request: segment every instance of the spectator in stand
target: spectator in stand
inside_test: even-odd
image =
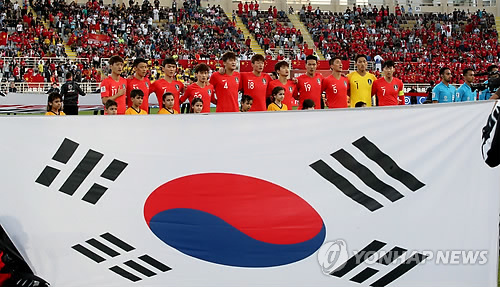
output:
[[[377,71],[381,72],[382,70],[382,63],[384,60],[381,56],[377,54],[374,58],[375,64],[375,71]]]
[[[393,77],[395,69],[395,65],[393,61],[385,61],[382,66],[383,73],[383,77],[378,79],[373,83],[372,88],[372,94],[375,98],[374,102],[376,106],[386,106],[403,105],[405,104],[404,95],[403,83],[400,79]]]
[[[308,99],[313,101],[318,108],[321,104],[322,84],[323,77],[322,74],[316,72],[317,66],[317,57],[312,55],[308,55],[306,59],[306,73],[302,75],[297,78],[297,87],[293,95],[295,99],[299,100],[299,109],[303,109],[303,105],[304,101]]]
[[[224,67],[224,74],[217,72],[213,73],[210,79],[210,83],[214,86],[216,97],[216,103],[217,105],[216,112],[237,112],[239,108],[238,105],[238,93],[240,81],[240,76],[236,69],[236,54],[233,52],[227,52],[223,55],[222,59]]]
[[[347,108],[349,100],[348,94],[349,88],[349,80],[342,75],[342,71],[343,67],[341,58],[337,56],[329,60],[330,68],[332,72],[329,76],[324,79],[322,83],[322,89],[326,95],[326,104],[329,109],[334,108]]]
[[[452,74],[450,68],[444,67],[440,69],[439,73],[441,80],[441,82],[435,86],[433,90],[432,101],[434,103],[441,103],[454,102],[456,94],[456,88],[450,84]]]
[[[59,95],[60,91],[60,90],[57,83],[56,82],[52,82],[51,87],[46,93],[47,94],[58,93]]]
[[[267,111],[266,100],[266,94],[268,85],[271,81],[271,77],[267,73],[263,73],[264,66],[265,60],[263,56],[259,54],[255,54],[251,59],[251,63],[253,70],[252,72],[244,72],[240,73],[241,77],[240,86],[240,90],[243,94],[251,96],[253,99],[253,103],[251,111]]]
[[[472,101],[476,101],[477,99],[477,91],[472,91],[471,86],[474,81],[475,77],[475,75],[474,70],[470,68],[467,68],[463,70],[464,85],[463,83],[457,90],[456,101],[457,102]]]
[[[123,70],[124,60],[119,56],[115,55],[110,58],[109,62],[111,69],[111,75],[102,82],[100,86],[101,96],[104,105],[109,100],[114,100],[118,105],[118,114],[125,114],[126,108],[126,93],[127,81],[120,76]]]
[[[243,5],[241,1],[239,1],[238,6],[238,15],[241,16],[242,16],[243,12]]]
[[[7,90],[11,93],[16,93],[17,91],[17,89],[14,82],[10,82],[9,90]]]
[[[367,106],[371,106],[372,85],[376,79],[375,75],[374,75],[367,71],[367,56],[363,54],[358,54],[355,59],[356,67],[356,71],[350,73],[346,76],[349,80],[350,92],[350,99],[351,107],[354,107],[355,104],[360,101],[367,103]]]

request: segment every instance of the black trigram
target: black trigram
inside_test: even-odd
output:
[[[102,153],[89,149],[84,157],[59,189],[60,192],[67,194],[71,196],[73,195],[91,172],[98,164],[104,155]],[[52,158],[54,161],[65,164],[69,161],[77,149],[79,144],[66,138],[62,143]],[[127,166],[128,164],[119,160],[114,159],[107,167],[101,175],[101,177],[114,182]],[[60,172],[60,170],[51,166],[47,165],[39,176],[35,181],[36,182],[49,188]],[[86,193],[82,199],[87,202],[92,204],[96,204],[104,194],[108,188],[95,182]]]
[[[415,176],[399,167],[396,162],[365,137],[363,137],[351,143],[384,170],[386,174],[402,183],[409,189],[414,192],[425,186],[425,184],[419,181]],[[370,188],[379,193],[392,202],[394,202],[404,197],[399,191],[382,181],[365,166],[356,160],[353,156],[343,149],[341,149],[331,154],[340,164],[353,173]],[[325,179],[333,184],[347,196],[367,208],[372,212],[384,206],[371,197],[359,190],[344,177],[338,173],[322,160],[318,160],[309,166]]]
[[[355,255],[349,259],[338,268],[330,273],[330,275],[341,278],[379,251],[387,244],[378,240],[374,240]],[[415,253],[399,265],[369,285],[373,287],[381,287],[386,286],[402,276],[423,261],[427,256],[419,253]],[[384,265],[388,265],[408,251],[406,249],[396,246],[383,256],[378,259],[376,263]],[[358,283],[362,283],[381,271],[367,266],[366,268],[354,276],[349,280]]]
[[[120,239],[110,233],[105,233],[96,238],[92,238],[84,242],[87,244],[77,244],[72,247],[73,249],[86,257],[97,263],[101,263],[107,260],[105,257],[114,258],[128,253],[136,249],[134,247]],[[115,265],[109,268],[109,270],[131,281],[136,282],[142,280],[141,276],[151,277],[157,275],[157,272],[166,272],[172,269],[168,266],[160,262],[147,254],[145,254],[136,258],[128,260],[122,263],[124,266]],[[122,267],[127,266],[130,270],[134,270],[136,274],[130,272]]]

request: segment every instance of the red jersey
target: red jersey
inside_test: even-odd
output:
[[[240,85],[240,89],[244,95],[250,95],[253,99],[253,103],[250,111],[267,111],[266,102],[266,93],[268,85],[271,81],[271,77],[266,73],[262,73],[261,76],[256,76],[251,72],[243,72],[245,73],[240,73],[241,77]]]
[[[174,96],[174,104],[173,109],[180,113],[179,103],[179,99],[180,95],[184,88],[184,84],[180,81],[174,80],[170,83],[163,78],[155,81],[151,86],[150,93],[154,92],[158,100],[160,110],[163,106],[163,95],[167,92],[171,92]]]
[[[140,108],[148,113],[149,109],[149,100],[148,102],[149,97],[151,84],[149,79],[145,78],[142,80],[140,80],[135,77],[132,79],[127,79],[127,104],[130,108],[132,106],[132,102],[130,96],[131,91],[135,89],[139,89],[143,91],[144,95],[143,103],[140,107]]]
[[[402,81],[394,77],[390,83],[385,80],[385,78],[381,78],[376,80],[373,84],[372,89],[372,95],[376,95],[378,100],[378,106],[404,105],[404,96],[403,85]]]
[[[110,75],[108,78],[104,79],[101,83],[100,87],[101,93],[101,98],[107,97],[111,97],[118,93],[119,88],[123,89],[127,89],[127,80],[121,77],[118,82],[114,80]],[[118,103],[117,112],[119,114],[124,114],[127,108],[126,103],[126,94],[125,94],[114,100]]]
[[[292,102],[294,102],[293,96],[295,89],[296,91],[296,86],[294,82],[292,80],[288,80],[286,84],[284,85],[277,79],[275,80],[271,81],[268,86],[266,96],[270,97],[274,88],[279,86],[284,88],[285,90],[285,95],[283,100],[282,103],[287,105],[288,109],[288,110],[292,110]]]
[[[313,78],[305,74],[302,75],[297,78],[298,83],[297,84],[297,88],[294,92],[294,97],[299,99],[299,109],[302,109],[303,104],[304,100],[309,99],[313,100],[315,104],[315,109],[320,109],[321,105],[322,83],[323,77],[321,73],[316,73]]]
[[[214,86],[214,89],[217,96],[217,105],[216,112],[239,112],[238,98],[238,94],[240,78],[240,74],[237,72],[235,70],[231,76],[224,74],[222,75],[218,72],[213,73],[210,79],[210,83]]]
[[[187,99],[189,99],[190,104],[192,102],[194,98],[201,98],[203,102],[203,108],[201,112],[204,113],[209,113],[210,111],[210,105],[212,97],[214,93],[214,89],[213,85],[209,84],[208,84],[203,88],[202,88],[196,83],[192,83],[194,84],[189,85],[186,90],[184,94],[180,99],[181,104],[182,103]]]
[[[341,75],[340,79],[336,79],[333,75],[331,75],[323,79],[322,86],[322,90],[326,92],[327,102],[328,108],[348,108],[347,101],[347,92],[349,88],[349,80],[345,77]]]

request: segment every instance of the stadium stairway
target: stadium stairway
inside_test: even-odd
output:
[[[74,52],[70,49],[72,48],[66,44],[68,43],[64,43],[65,53],[67,54],[68,58],[76,58],[77,56],[76,52]],[[29,12],[31,12],[33,14],[34,18],[37,18],[37,15],[33,8],[30,5],[29,8]],[[46,20],[42,22],[45,28],[49,28],[49,24],[47,20]]]
[[[67,43],[64,44],[65,52],[67,54],[68,58],[73,59],[71,58],[76,58],[77,56],[76,52],[72,51],[71,47],[67,45]]]
[[[498,39],[500,43],[500,17],[495,17],[496,31],[497,29]]]
[[[290,20],[293,25],[298,31],[299,28],[301,32],[305,42],[309,45],[307,46],[311,48],[315,47],[314,41],[313,40],[308,30],[300,20],[299,15],[297,14],[288,14],[288,16]],[[316,52],[320,60],[325,60],[324,56],[320,50],[316,48]]]
[[[252,51],[256,54],[266,55],[264,51],[258,43],[253,35],[251,34],[238,15],[236,15],[236,28],[239,28],[243,33],[246,40],[248,36],[251,40],[251,44],[250,47]],[[232,12],[226,12],[227,17],[232,20]]]

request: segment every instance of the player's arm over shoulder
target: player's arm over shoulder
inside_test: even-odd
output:
[[[209,80],[209,83],[215,86],[216,84],[216,82],[218,78],[220,75],[220,73],[216,71],[217,72],[214,72],[211,76]]]

